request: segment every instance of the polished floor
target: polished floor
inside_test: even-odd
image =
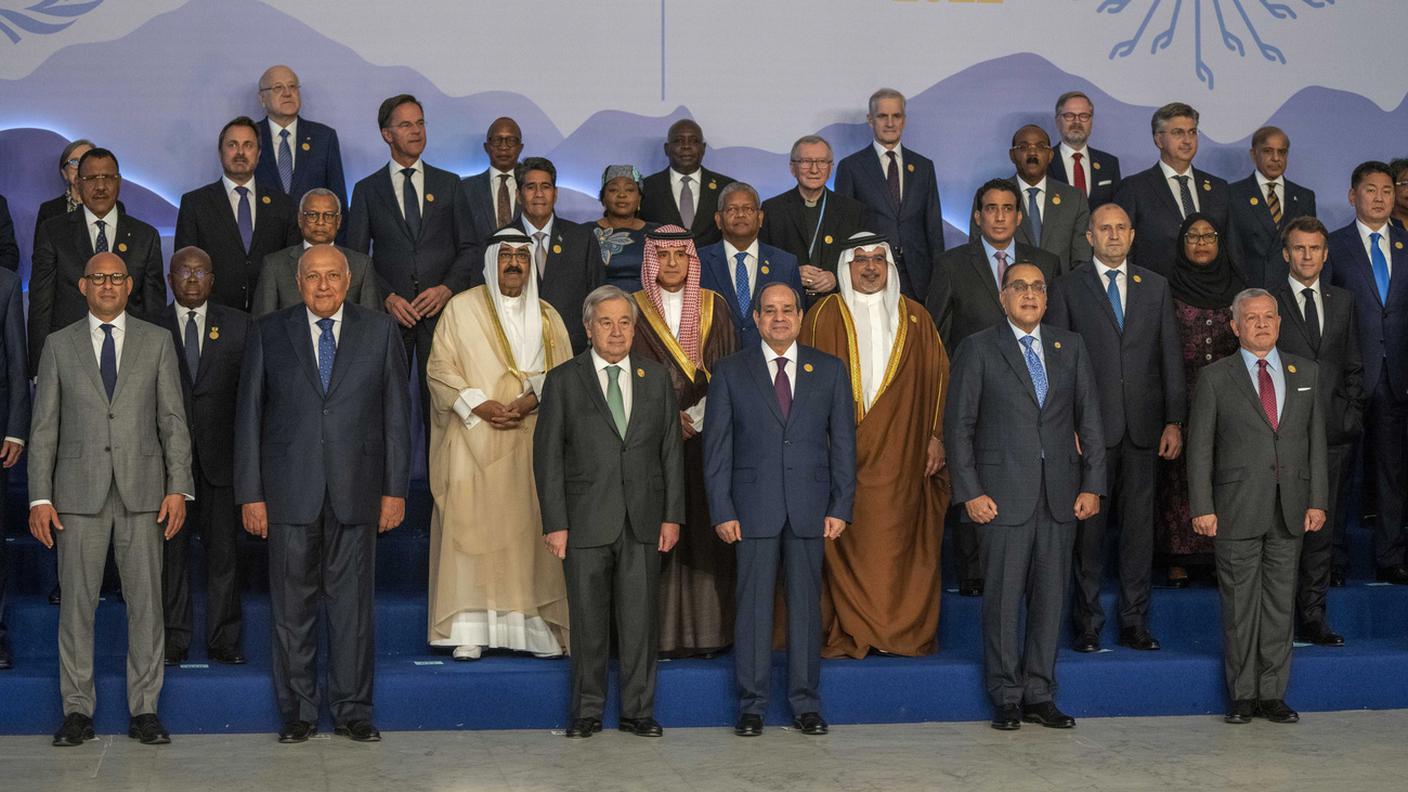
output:
[[[172,746],[140,747],[123,735],[107,735],[81,748],[55,749],[42,737],[0,737],[0,788],[17,792],[80,791],[262,792],[279,789],[375,791],[529,790],[766,791],[1025,790],[1243,790],[1404,789],[1408,774],[1408,710],[1306,713],[1301,723],[1284,727],[1259,720],[1247,726],[1228,726],[1216,717],[1090,718],[1066,733],[1028,725],[1016,733],[999,733],[980,723],[838,726],[826,737],[805,737],[789,729],[769,728],[761,738],[740,739],[726,729],[672,729],[656,741],[609,731],[579,742],[536,731],[388,733],[381,744],[358,745],[341,738],[319,736],[303,746],[280,746],[271,735],[175,736]]]

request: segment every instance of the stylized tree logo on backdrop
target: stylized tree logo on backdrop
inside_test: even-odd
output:
[[[9,8],[7,3],[0,2],[0,30],[12,43],[19,44],[23,34],[48,35],[64,31],[79,17],[91,11],[102,4],[103,0],[83,0],[79,2],[68,2],[64,0],[41,0],[32,4],[16,9]]]

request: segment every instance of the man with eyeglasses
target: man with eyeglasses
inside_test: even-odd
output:
[[[303,242],[272,253],[265,257],[251,308],[251,314],[256,317],[303,302],[297,279],[297,262],[305,250],[314,245],[335,243],[343,219],[338,197],[331,190],[319,187],[304,193],[299,205],[298,224]],[[382,299],[374,276],[370,256],[336,244],[348,261],[350,273],[349,300],[372,310],[383,310]]]
[[[1112,154],[1090,147],[1088,143],[1093,127],[1094,107],[1088,96],[1081,91],[1069,91],[1059,96],[1055,108],[1055,122],[1061,142],[1048,167],[1048,175],[1056,180],[1074,187],[1086,196],[1091,210],[1112,201],[1121,183],[1119,158]]]
[[[1198,211],[1209,216],[1217,229],[1222,230],[1226,237],[1223,241],[1229,251],[1237,251],[1236,230],[1230,223],[1230,196],[1227,181],[1191,166],[1198,149],[1198,112],[1187,104],[1175,102],[1160,107],[1151,118],[1152,139],[1160,154],[1160,160],[1154,166],[1124,180],[1115,198],[1129,216],[1136,232],[1131,258],[1139,265],[1166,277],[1171,274],[1178,244],[1178,230],[1187,216]],[[1232,264],[1244,273],[1243,263],[1234,260]]]
[[[483,148],[490,161],[485,171],[462,180],[461,185],[473,222],[475,247],[481,250],[486,247],[495,231],[513,223],[520,211],[517,194],[519,186],[514,174],[524,147],[522,132],[516,121],[509,117],[500,117],[493,121],[486,132]]]
[[[827,189],[826,184],[832,172],[833,152],[828,141],[817,135],[806,135],[792,145],[790,157],[790,170],[797,183],[796,187],[764,201],[761,206],[763,219],[759,240],[796,256],[808,307],[837,288],[837,265],[840,254],[850,238],[864,229],[869,219],[869,209],[859,201]]]
[[[298,228],[294,220],[293,201],[284,193],[256,180],[255,173],[261,154],[258,128],[253,120],[241,115],[225,124],[218,138],[218,148],[223,174],[220,179],[183,195],[178,213],[174,244],[177,249],[194,245],[203,250],[211,257],[216,277],[211,299],[216,303],[244,311],[250,311],[255,286],[265,257],[270,253],[299,242]]]
[[[78,286],[87,262],[96,253],[111,252],[121,259],[134,285],[126,302],[126,312],[141,319],[152,319],[165,306],[165,288],[160,237],[154,227],[123,212],[118,201],[121,183],[118,160],[111,150],[93,147],[81,157],[77,178],[83,209],[54,217],[42,224],[35,239],[29,287],[28,339],[31,376],[35,375],[48,335],[83,318],[88,306]]]
[[[1072,728],[1076,721],[1055,706],[1055,666],[1077,522],[1096,515],[1106,491],[1105,447],[1092,364],[1080,334],[1042,323],[1047,307],[1046,276],[1039,267],[1020,260],[1005,270],[1000,293],[1006,320],[970,336],[957,349],[944,419],[946,447],[955,503],[963,504],[963,521],[978,528],[987,590],[982,609],[985,687],[994,707],[993,729],[1016,730],[1025,721],[1051,728]]]
[[[265,71],[258,81],[257,96],[267,116],[258,123],[261,156],[254,175],[259,183],[279,190],[296,201],[309,190],[317,188],[331,189],[341,207],[346,205],[347,195],[338,136],[335,130],[324,124],[301,118],[301,85],[298,77],[287,65],[275,65]]]
[[[1253,134],[1250,155],[1255,168],[1252,174],[1230,185],[1230,213],[1236,247],[1229,249],[1233,261],[1241,265],[1250,286],[1272,289],[1285,281],[1286,263],[1283,257],[1281,239],[1283,230],[1297,217],[1316,215],[1315,192],[1285,178],[1290,145],[1288,135],[1276,126],[1263,126]]]
[[[1017,171],[1011,180],[1019,190],[1023,201],[1023,220],[1017,229],[1016,239],[1020,242],[1045,250],[1057,256],[1060,263],[1057,274],[1063,274],[1092,258],[1091,246],[1085,235],[1091,212],[1084,192],[1049,177],[1048,167],[1054,156],[1047,133],[1037,125],[1026,125],[1013,135],[1009,156]],[[976,223],[970,226],[970,238],[977,235]]]
[[[643,183],[640,216],[648,222],[664,225],[679,225],[693,233],[697,249],[718,242],[721,233],[713,221],[721,196],[721,190],[735,180],[701,166],[708,146],[701,128],[696,121],[686,118],[674,122],[670,127],[663,147],[669,162],[667,168],[646,177]]]
[[[746,182],[733,182],[721,189],[714,221],[723,236],[721,241],[698,248],[701,269],[700,286],[724,296],[735,324],[739,349],[750,349],[762,342],[752,316],[756,307],[755,298],[767,284],[775,281],[787,283],[800,294],[804,288],[795,257],[791,253],[759,241],[759,234],[765,218],[757,191]]]

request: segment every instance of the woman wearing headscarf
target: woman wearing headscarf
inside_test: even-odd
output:
[[[617,286],[627,293],[635,292],[641,284],[641,269],[645,234],[656,226],[638,218],[642,197],[643,179],[633,165],[611,165],[604,170],[599,198],[605,212],[593,229],[598,240],[605,271],[604,283]]]

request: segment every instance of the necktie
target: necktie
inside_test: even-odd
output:
[[[1281,204],[1276,192],[1276,185],[1273,181],[1266,184],[1267,192],[1267,207],[1270,212],[1274,224],[1280,225],[1282,217],[1282,209]]]
[[[323,393],[326,394],[329,388],[332,375],[336,351],[336,340],[333,332],[334,320],[330,318],[321,318],[316,323],[320,329],[318,345],[318,367]]]
[[[192,382],[196,379],[200,358],[199,329],[197,325],[197,313],[192,309],[188,314],[184,335],[184,351],[188,368],[189,376]]]
[[[786,368],[787,358],[778,356],[775,360],[777,371],[774,382],[775,391],[784,421],[788,420],[793,397],[790,382]]]
[[[1088,196],[1089,192],[1082,162],[1083,156],[1081,153],[1073,153],[1073,186]]]
[[[1321,339],[1321,332],[1317,306],[1314,297],[1314,290],[1308,287],[1302,290],[1302,294],[1305,301],[1304,312],[1304,317],[1312,347],[1318,350]]]
[[[681,179],[681,186],[679,200],[679,210],[683,227],[689,229],[693,227],[696,210],[694,196],[690,184],[692,177],[684,175]]]
[[[1024,355],[1026,364],[1033,383],[1039,407],[1044,407],[1048,389],[1048,381],[1041,361],[1033,349],[1033,345],[1036,339],[1030,335],[1022,336],[1020,341],[1024,348]]]
[[[419,196],[413,182],[412,177],[415,172],[414,168],[404,168],[400,171],[404,176],[403,199],[403,207],[404,217],[412,237],[418,238],[420,233],[421,215]]]
[[[1008,255],[1005,251],[997,251],[994,255],[997,261],[997,284],[999,291],[1001,290],[1004,276],[1008,265],[1007,263]]]
[[[1029,229],[1033,245],[1040,245],[1042,223],[1039,198],[1040,188],[1031,187],[1026,189],[1029,194],[1028,215]]]
[[[1107,295],[1111,304],[1117,324],[1121,331],[1124,329],[1125,318],[1117,283],[1119,272],[1118,270],[1109,270],[1105,273],[1109,280],[1107,290]]]
[[[509,174],[500,174],[496,202],[496,219],[499,227],[507,226],[511,222],[512,214],[509,192],[507,185]]]
[[[1187,174],[1173,177],[1179,182],[1180,192],[1180,198],[1184,217],[1196,212],[1196,206],[1188,183],[1190,178]]]
[[[1382,234],[1375,231],[1369,235],[1371,246],[1371,263],[1374,279],[1376,283],[1381,302],[1386,304],[1390,282],[1390,274],[1387,260],[1380,245]]]
[[[535,241],[534,254],[534,261],[537,272],[537,277],[541,280],[544,275],[546,260],[545,232],[534,232],[533,237]]]
[[[627,427],[627,421],[625,413],[623,394],[619,382],[620,366],[612,364],[604,368],[608,375],[607,382],[607,403],[619,435],[624,439]]]
[[[253,220],[248,187],[238,185],[235,189],[239,196],[239,200],[237,208],[237,225],[244,249],[248,251],[251,246],[253,231]]]
[[[736,299],[740,314],[746,325],[748,321],[751,293],[749,286],[749,275],[746,263],[747,253],[741,251],[735,254],[736,264],[735,274],[736,292]]]
[[[109,244],[105,229],[106,222],[103,220],[96,220],[95,223],[98,229],[95,241],[94,248],[95,253],[109,252]]]
[[[109,401],[111,402],[114,393],[117,380],[117,364],[113,332],[114,326],[104,322],[100,327],[105,334],[100,353],[100,374]]]
[[[1258,370],[1258,387],[1260,401],[1267,419],[1274,431],[1278,430],[1278,419],[1276,401],[1276,394],[1274,384],[1268,370],[1267,360],[1257,360]]]
[[[288,141],[289,133],[287,129],[282,129],[280,133],[280,142],[277,154],[277,162],[279,177],[285,193],[291,193],[291,183],[293,171],[293,155]]]
[[[886,178],[891,199],[895,206],[899,207],[902,197],[900,175],[896,155],[894,151],[887,151],[888,162]]]

